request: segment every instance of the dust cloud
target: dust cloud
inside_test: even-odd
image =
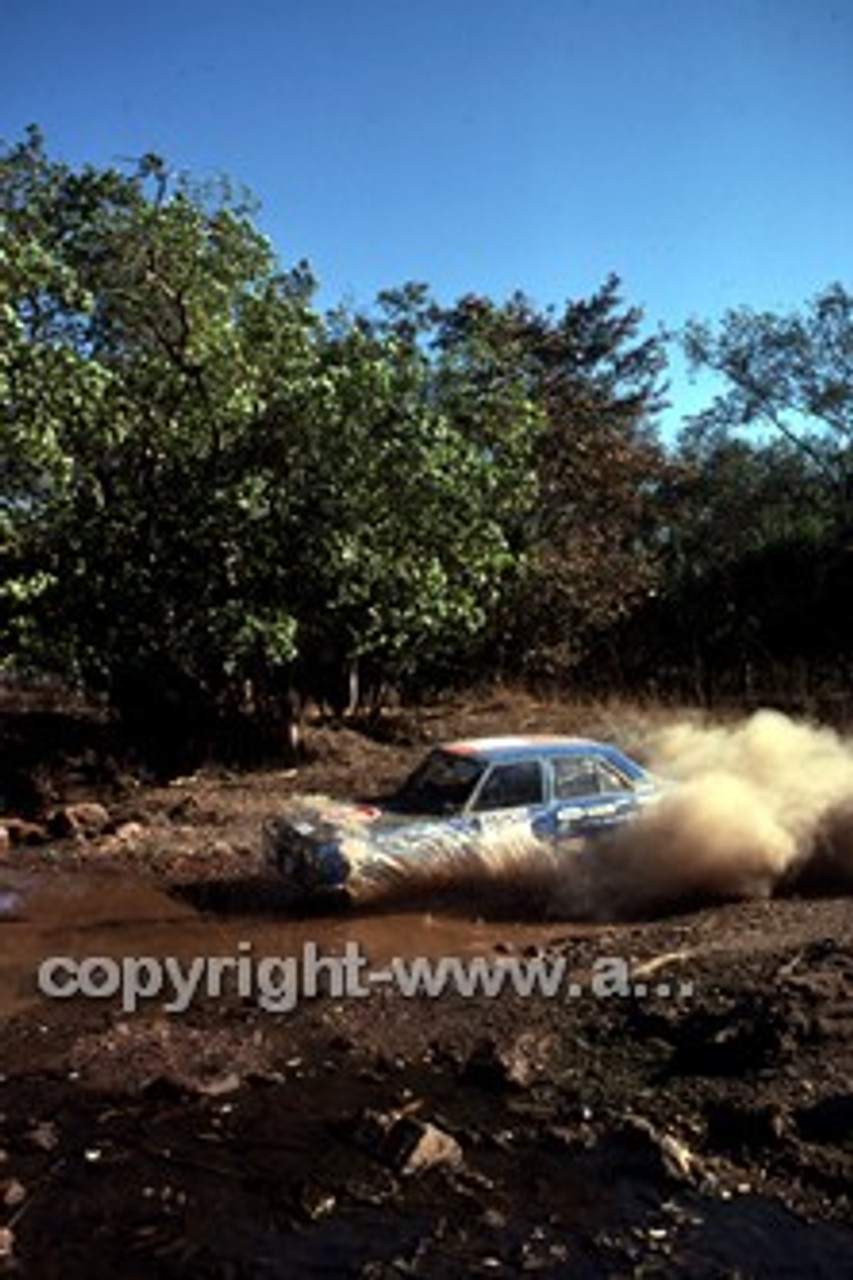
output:
[[[843,888],[853,886],[853,745],[829,729],[795,721],[780,713],[764,710],[733,726],[676,724],[659,731],[646,745],[650,767],[674,786],[636,822],[614,836],[604,851],[603,869],[610,877],[609,889],[623,909],[692,898],[728,898],[763,897],[797,884]]]
[[[433,840],[415,860],[409,855],[355,859],[353,886],[357,900],[441,893],[487,914],[533,915],[565,919],[621,920],[710,901],[765,897],[787,888],[849,890],[853,887],[853,745],[829,729],[810,726],[773,711],[762,711],[735,725],[673,724],[648,736],[641,753],[649,766],[664,782],[664,793],[637,819],[612,833],[556,851],[538,841],[499,831],[475,843],[455,838]]]

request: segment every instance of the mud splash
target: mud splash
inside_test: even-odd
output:
[[[423,841],[414,851],[380,853],[360,847],[346,850],[353,863],[348,889],[354,902],[362,907],[387,907],[395,903],[439,902],[446,910],[468,909],[492,917],[524,919],[583,916],[585,911],[572,911],[564,895],[569,881],[576,879],[577,859],[569,852],[556,850],[530,836],[498,832],[485,834],[474,841],[467,835],[450,833]]]

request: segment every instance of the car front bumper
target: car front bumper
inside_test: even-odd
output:
[[[262,849],[263,859],[266,866],[277,873],[288,884],[304,892],[344,887],[350,875],[350,864],[337,839],[319,836],[309,829],[306,824],[274,818],[264,823]]]

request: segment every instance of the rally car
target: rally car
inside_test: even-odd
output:
[[[263,826],[264,859],[296,895],[347,890],[375,864],[428,859],[451,842],[464,850],[495,833],[535,839],[567,852],[631,819],[662,793],[659,780],[613,745],[580,738],[527,736],[472,739],[435,746],[396,793],[380,803],[345,803],[309,797],[297,801],[287,813],[269,818]]]

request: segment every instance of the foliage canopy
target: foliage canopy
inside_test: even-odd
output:
[[[49,156],[37,128],[0,151],[0,608],[7,665],[53,672],[107,696],[122,713],[180,703],[202,718],[238,707],[247,695],[277,714],[293,685],[307,687],[358,662],[410,692],[437,682],[500,674],[592,681],[647,678],[716,662],[743,669],[744,655],[791,653],[778,636],[792,622],[772,576],[788,564],[804,580],[818,562],[836,591],[846,572],[837,558],[849,540],[853,434],[853,297],[834,284],[790,317],[733,310],[716,326],[695,320],[683,336],[690,360],[721,375],[724,391],[668,450],[657,435],[666,363],[662,338],[644,336],[642,312],[623,303],[619,279],[611,275],[591,296],[543,310],[520,292],[500,303],[473,293],[441,306],[422,282],[386,289],[367,310],[317,310],[315,278],[305,261],[285,269],[256,225],[252,201],[225,180],[201,185],[149,154],[127,169],[70,166]],[[817,600],[833,645],[843,644],[843,622]],[[741,426],[774,426],[775,438],[747,440]]]
[[[660,353],[653,342],[634,343],[640,313],[620,310],[617,280],[558,316],[538,311],[520,294],[501,306],[473,296],[441,309],[424,285],[410,284],[381,294],[371,313],[317,313],[313,275],[305,262],[285,271],[253,222],[251,204],[225,181],[203,186],[170,172],[158,156],[143,156],[132,170],[72,168],[49,157],[37,129],[0,153],[0,442],[2,446],[0,513],[5,567],[2,591],[8,649],[15,663],[57,670],[123,705],[130,691],[177,681],[213,705],[238,699],[248,679],[262,695],[280,693],[294,673],[331,656],[341,663],[364,657],[398,682],[459,670],[491,644],[519,595],[532,601],[553,575],[552,544],[573,567],[542,619],[573,631],[578,652],[591,623],[580,602],[582,559],[602,583],[602,618],[618,610],[631,575],[616,576],[594,545],[579,555],[594,480],[609,487],[609,521],[625,517],[622,471],[645,467]]]

